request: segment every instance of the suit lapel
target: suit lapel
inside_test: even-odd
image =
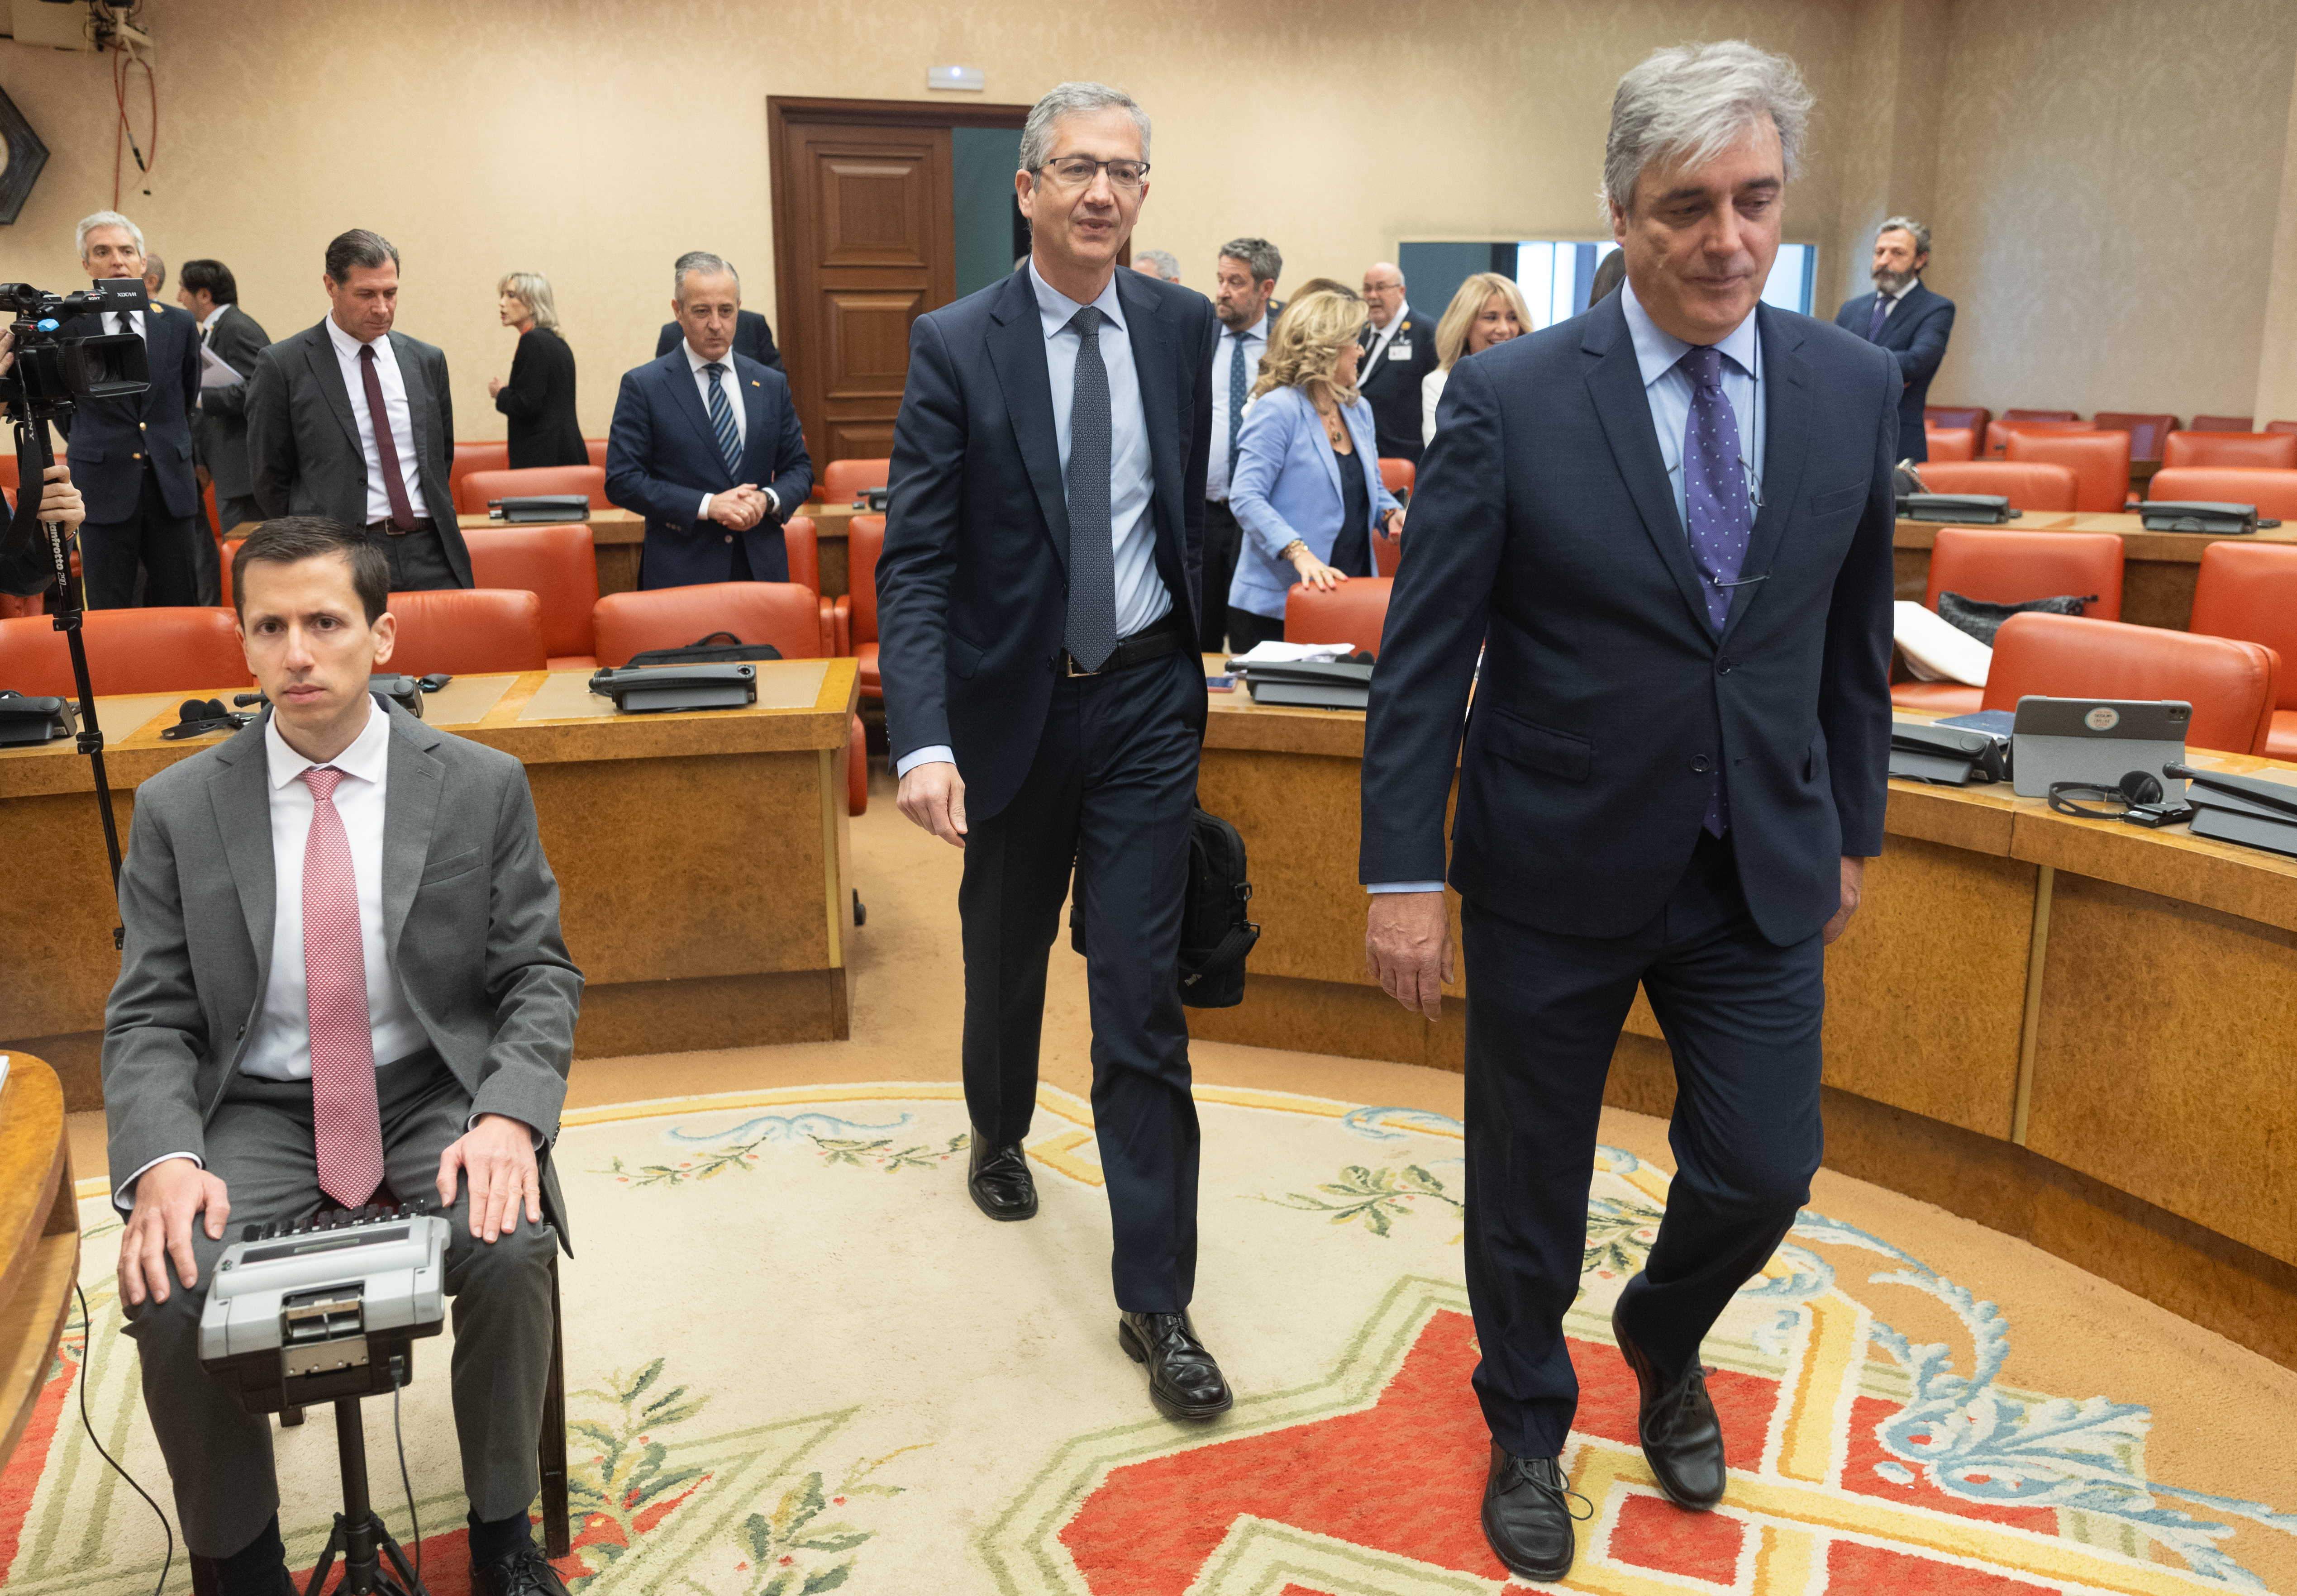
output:
[[[1161,316],[1160,297],[1134,274],[1120,269],[1116,277],[1140,395],[1152,458],[1152,498],[1161,539],[1168,537],[1177,549],[1184,522],[1180,502],[1187,461],[1178,424],[1181,401],[1177,387],[1172,332]],[[1140,285],[1133,291],[1127,278]]]
[[[770,451],[773,440],[768,434],[764,414],[764,389],[754,370],[744,370],[745,366],[754,367],[756,363],[745,357],[729,352],[729,366],[745,421],[742,478],[765,484],[771,480],[773,463],[764,451]]]
[[[409,341],[404,335],[392,332],[388,336],[407,398],[409,413],[410,437],[420,478],[420,463],[428,457],[426,443],[427,382]]]
[[[392,734],[386,773],[383,887],[383,934],[386,949],[395,950],[426,863],[443,782],[443,766],[426,751],[436,745],[439,736],[399,711],[390,711]]]
[[[1313,402],[1304,392],[1297,396],[1306,413],[1306,425],[1303,433],[1317,457],[1326,478],[1342,506],[1346,504],[1345,486],[1340,475],[1342,463],[1330,445],[1329,436]]]
[[[1050,538],[1066,571],[1069,531],[1043,337],[1031,281],[1025,266],[1012,276],[992,312],[987,341],[989,355],[1001,388],[1015,439],[1030,475]]]
[[[1813,418],[1813,391],[1807,366],[1799,350],[1803,339],[1796,320],[1763,305],[1758,307],[1758,350],[1765,401],[1764,460],[1760,485],[1763,502],[1757,514],[1741,570],[1744,576],[1765,576],[1772,571],[1785,530],[1799,502]],[[1757,583],[1734,588],[1722,636],[1726,639],[1767,584]]]
[[[218,768],[208,783],[210,804],[243,911],[254,957],[257,1001],[268,986],[276,921],[276,884],[264,728],[268,717],[250,724],[218,750]]]
[[[1653,428],[1647,394],[1618,296],[1610,296],[1589,316],[1582,351],[1595,358],[1586,371],[1586,383],[1611,453],[1654,547],[1676,585],[1701,637],[1712,637],[1700,578],[1691,555],[1686,531],[1675,511],[1663,457]]]
[[[357,456],[364,455],[345,381],[329,333],[323,324],[306,334],[305,356],[320,389]]]
[[[681,341],[662,361],[673,403],[685,415],[703,445],[707,457],[722,470],[722,461],[716,437],[694,374],[686,356],[686,344]]]

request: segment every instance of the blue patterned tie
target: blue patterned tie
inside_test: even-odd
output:
[[[1878,342],[1880,333],[1889,313],[1892,300],[1878,291],[1865,336],[1869,342]]]
[[[1066,645],[1081,670],[1098,670],[1117,644],[1111,512],[1112,412],[1108,375],[1097,338],[1101,312],[1090,305],[1080,309],[1068,324],[1079,335],[1070,416],[1070,454],[1066,471],[1066,502],[1071,532]]]
[[[1741,576],[1755,517],[1745,473],[1737,418],[1721,386],[1722,351],[1713,346],[1694,346],[1677,363],[1693,383],[1693,391],[1684,438],[1683,460],[1686,528],[1694,560],[1702,578],[1702,593],[1708,620],[1719,634],[1729,614],[1732,584]],[[1713,772],[1704,824],[1709,832],[1720,837],[1728,823],[1719,767]]]
[[[1227,463],[1230,481],[1232,487],[1236,457],[1236,448],[1240,429],[1241,412],[1247,401],[1247,375],[1246,370],[1245,333],[1239,331],[1231,333],[1232,351],[1229,372]]]
[[[702,367],[711,379],[708,393],[709,417],[729,477],[738,477],[742,451],[740,437],[732,409],[724,390],[723,383],[726,368],[722,364],[712,362]]]

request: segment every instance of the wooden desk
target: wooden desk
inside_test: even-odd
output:
[[[588,522],[593,535],[600,595],[632,591],[638,588],[639,558],[644,539],[644,517],[612,506],[593,510]],[[848,506],[826,506],[810,503],[796,512],[814,519],[819,557],[822,596],[833,597],[848,593],[847,525],[853,515],[869,512]],[[464,530],[498,528],[510,524],[481,514],[460,515],[459,523]]]
[[[586,692],[588,671],[460,678],[426,703],[432,724],[520,757],[532,786],[542,840],[562,891],[562,929],[587,982],[575,1049],[580,1057],[844,1037],[848,1021],[843,942],[852,909],[845,760],[859,679],[852,660],[771,661],[759,666],[760,703],[744,710],[616,717],[608,701]],[[115,920],[86,760],[59,744],[0,753],[0,821],[20,862],[0,930],[0,1051],[17,1042],[54,1059],[73,1108],[97,1107],[103,1006],[119,967],[110,937]],[[123,841],[132,823],[134,786],[216,740],[184,745],[158,739],[182,694],[161,700],[101,700],[98,712],[113,742],[106,759]]]
[[[2136,513],[2028,513],[1996,530],[2048,531],[2112,532],[2122,537],[2126,547],[2121,620],[2133,623],[2185,630],[2188,626],[2202,549],[2220,539],[2201,534],[2147,531]],[[1900,520],[1894,536],[1896,597],[1918,603],[1926,596],[1930,556],[1939,523]],[[2237,537],[2239,542],[2297,545],[2297,528],[2285,527]]]
[[[69,1320],[78,1265],[78,1212],[70,1172],[63,1097],[57,1076],[46,1063],[27,1052],[8,1052],[6,1082],[0,1088],[0,1466],[4,1466],[45,1386],[62,1328]]]
[[[2109,821],[2066,819],[2001,786],[1957,789],[1892,782],[1885,854],[1870,865],[1862,909],[1831,954],[1825,1033],[1829,1165],[1933,1201],[2027,1239],[2297,1368],[2297,1092],[2287,1058],[2297,1002],[2297,859]],[[1434,1026],[1409,1014],[1370,981],[1361,951],[1366,896],[1356,880],[1361,713],[1257,707],[1240,692],[1213,695],[1199,794],[1244,835],[1263,932],[1240,1008],[1188,1010],[1192,1034],[1223,1041],[1463,1068],[1464,1006],[1451,1003]],[[1647,1004],[1639,997],[1615,1059],[1608,1101],[1665,1114],[1674,1091],[1667,1054]],[[2196,753],[2195,764],[2297,776],[2297,766]]]

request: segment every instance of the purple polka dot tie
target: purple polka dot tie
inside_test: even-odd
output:
[[[1714,346],[1696,346],[1686,352],[1678,364],[1692,382],[1693,391],[1684,438],[1683,462],[1686,528],[1709,622],[1719,634],[1728,618],[1732,588],[1741,575],[1755,518],[1745,472],[1737,419],[1721,385],[1722,352]],[[1719,837],[1728,825],[1719,756],[1711,776],[1705,826]]]
[[[347,832],[332,796],[345,773],[333,767],[312,767],[300,775],[313,796],[313,813],[303,860],[303,926],[317,1169],[321,1190],[347,1208],[364,1205],[383,1181],[383,1169],[374,1051],[358,901]]]

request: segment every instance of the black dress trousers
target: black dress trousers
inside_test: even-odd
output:
[[[117,522],[85,522],[79,535],[86,607],[94,610],[136,607],[138,567],[145,576],[142,604],[151,606],[193,605],[200,602],[195,539],[201,534],[202,516],[171,515],[156,477],[147,463],[141,474],[138,501],[131,519]]]
[[[1073,876],[1086,928],[1095,1123],[1114,1232],[1113,1279],[1118,1306],[1126,1312],[1179,1312],[1191,1301],[1196,1255],[1198,1126],[1190,1090],[1187,1024],[1178,993],[1178,954],[1204,712],[1198,658],[1185,650],[1125,669],[1058,681],[1034,761],[1014,799],[996,816],[970,822],[959,897],[967,990],[961,1063],[973,1132],[998,1146],[1024,1140],[1033,1112],[1049,955]]]
[[[1463,952],[1471,976],[1467,1001],[1465,1270],[1482,1358],[1473,1381],[1494,1439],[1517,1455],[1552,1456],[1560,1451],[1575,1414],[1578,1390],[1561,1325],[1581,1277],[1593,1151],[1609,1063],[1640,982],[1672,1048],[1678,1093],[1669,1138],[1677,1169],[1654,1246],[1620,1298],[1620,1319],[1667,1378],[1690,1366],[1706,1333],[1741,1284],[1762,1269],[1804,1205],[1821,1155],[1820,1078],[1824,951],[1818,934],[1783,948],[1759,934],[1746,907],[1728,841],[1702,832],[1685,876],[1653,920],[1626,938],[1582,938],[1541,932],[1471,901],[1462,907]]]
[[[1201,581],[1202,596],[1199,652],[1214,654],[1227,652],[1228,597],[1241,548],[1243,531],[1226,500],[1206,501]]]

